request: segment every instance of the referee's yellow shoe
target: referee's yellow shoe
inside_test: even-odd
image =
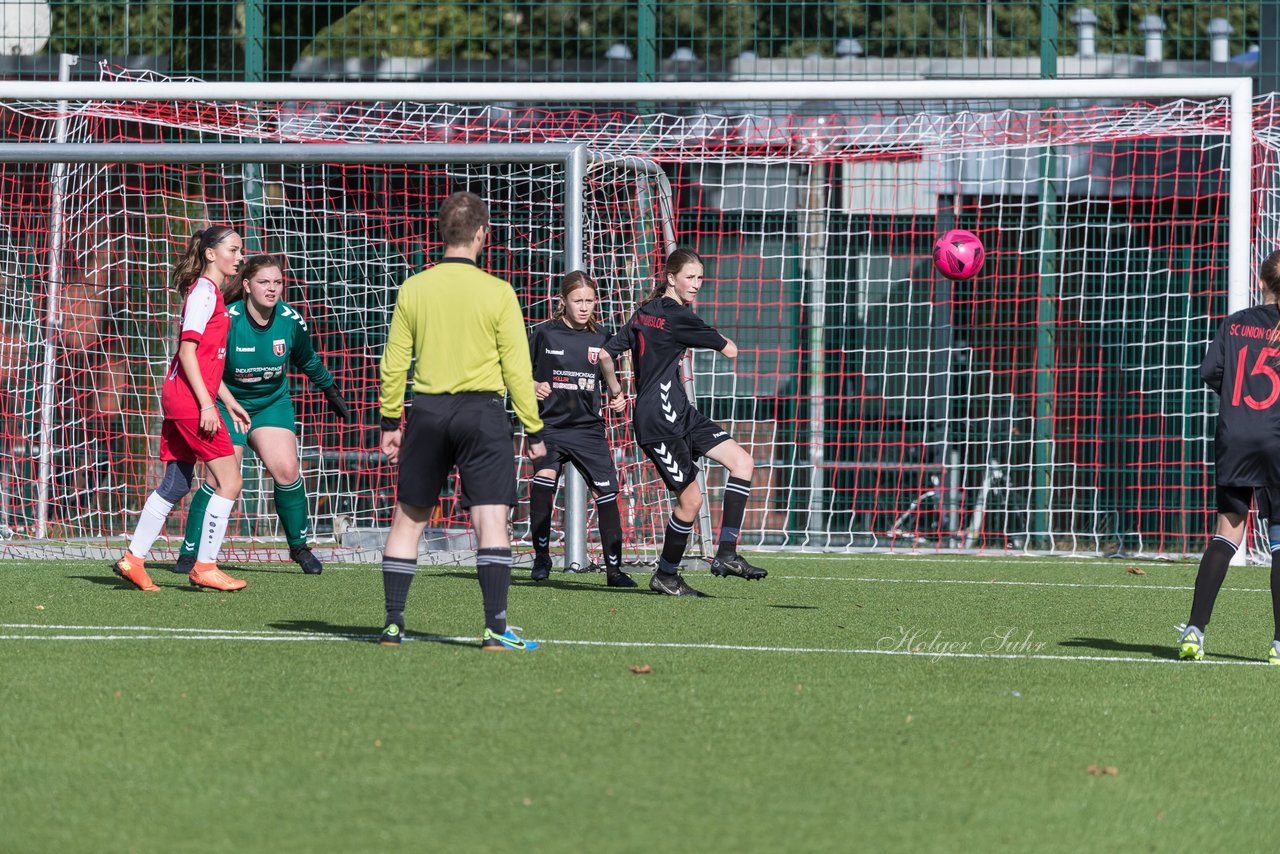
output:
[[[1182,632],[1179,642],[1179,658],[1186,660],[1202,660],[1204,656],[1204,642],[1202,630],[1194,626],[1179,627]]]
[[[1272,642],[1268,652],[1268,657],[1267,659],[1269,664],[1280,665],[1280,639]]]

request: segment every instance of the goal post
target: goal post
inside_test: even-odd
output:
[[[202,83],[150,80],[5,84],[0,107],[47,123],[65,102],[73,116],[97,123],[106,138],[73,149],[42,139],[0,142],[0,165],[64,162],[184,164],[355,163],[409,166],[467,149],[500,158],[541,145],[568,176],[589,171],[591,158],[648,169],[651,187],[673,184],[645,229],[646,271],[625,270],[627,285],[607,307],[612,323],[624,317],[637,282],[651,282],[666,246],[687,240],[709,260],[698,312],[746,343],[736,369],[698,353],[689,363],[700,401],[768,471],[750,505],[746,547],[838,550],[866,548],[1076,552],[1119,546],[1133,553],[1189,553],[1205,491],[1208,401],[1186,370],[1210,314],[1246,307],[1252,295],[1254,179],[1251,81],[1247,78],[641,83],[632,84]],[[562,199],[566,222],[581,203],[582,237],[565,232],[555,269],[618,270],[622,249],[610,243],[621,203],[587,189]],[[988,245],[988,268],[974,285],[951,287],[934,281],[920,251],[945,224],[978,229]],[[586,563],[590,508],[584,483],[569,481],[564,542],[567,563]],[[635,455],[623,459],[636,504],[667,506],[662,490]],[[629,556],[651,556],[662,534],[653,513],[627,519]],[[136,122],[175,142],[117,141],[112,122]],[[1142,395],[1142,404],[1112,417],[1108,395]],[[1186,512],[1174,528],[1155,518],[1172,497]],[[1044,229],[1080,237],[1068,246],[1034,239]],[[1178,407],[1176,426],[1151,425],[1163,407]],[[1149,344],[1160,371],[1127,356]],[[1117,419],[1134,426],[1111,442],[1102,433]],[[628,431],[611,421],[611,441],[624,454]],[[1136,328],[1133,339],[1096,332],[1105,325]],[[1118,467],[1147,466],[1152,476],[1117,477]],[[712,521],[704,504],[701,545],[709,548]],[[1136,378],[1119,384],[1105,379],[1110,370]],[[1122,188],[1125,167],[1142,187]],[[1115,173],[1089,171],[1110,157]],[[1195,484],[1177,483],[1184,470],[1197,472]],[[1057,173],[1045,163],[1085,169]],[[1050,284],[1061,272],[1071,287]],[[593,232],[604,249],[587,248]]]

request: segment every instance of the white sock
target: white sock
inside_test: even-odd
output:
[[[152,492],[148,497],[141,512],[137,525],[128,547],[128,553],[144,560],[164,526],[173,504],[163,498],[156,492]]]
[[[234,500],[216,494],[209,499],[200,536],[197,561],[201,563],[215,563],[226,531]]]

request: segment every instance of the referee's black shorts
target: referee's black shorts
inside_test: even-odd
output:
[[[542,435],[547,451],[546,456],[533,460],[533,471],[552,470],[558,480],[562,468],[565,463],[571,463],[581,472],[591,490],[598,495],[616,493],[619,488],[616,470],[603,425],[560,428],[545,427]]]
[[[1274,514],[1280,513],[1280,487],[1270,486],[1240,486],[1218,485],[1216,489],[1216,504],[1218,513],[1248,516],[1251,500],[1256,501],[1257,515],[1268,520],[1271,525],[1280,524],[1280,520]]]
[[[409,414],[401,447],[398,477],[398,500],[412,506],[430,508],[436,505],[452,468],[458,467],[464,507],[479,505],[515,505],[517,501],[515,455],[512,428],[502,396],[492,392],[462,392],[457,394],[416,395]]]

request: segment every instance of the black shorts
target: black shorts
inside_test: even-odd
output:
[[[1280,487],[1266,486],[1225,486],[1219,485],[1216,489],[1217,512],[1226,514],[1228,513],[1247,516],[1252,498],[1256,501],[1258,517],[1267,519],[1270,524],[1278,524],[1280,521],[1273,515],[1273,511],[1280,511]]]
[[[486,505],[514,506],[517,502],[515,454],[512,427],[502,397],[492,392],[463,392],[443,395],[415,395],[405,429],[399,461],[398,500],[417,507],[430,508],[436,505],[452,468],[456,465],[460,476],[463,506]]]
[[[542,435],[547,451],[546,456],[533,460],[533,471],[549,469],[554,471],[557,479],[565,462],[573,464],[582,474],[591,490],[597,495],[617,492],[619,488],[616,469],[603,427],[545,428]]]
[[[681,437],[650,443],[638,443],[643,451],[654,464],[662,480],[673,493],[679,494],[690,484],[695,482],[699,469],[695,462],[721,443],[732,439],[728,432],[703,414],[695,410],[690,413],[690,429]]]

